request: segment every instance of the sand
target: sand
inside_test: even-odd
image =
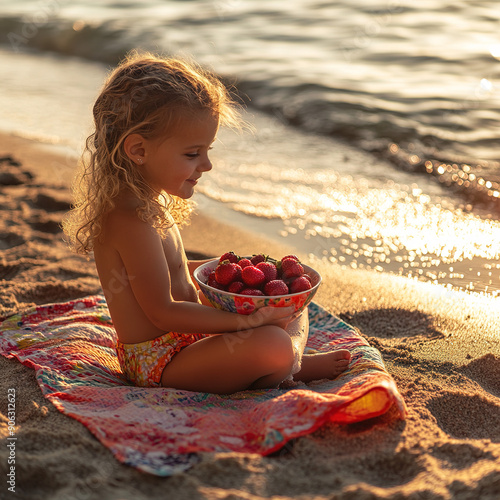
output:
[[[421,499],[498,500],[500,491],[500,301],[474,296],[395,276],[359,270],[345,270],[326,264],[319,266],[324,282],[316,297],[317,302],[356,327],[382,354],[388,370],[394,377],[409,409],[406,421],[396,419],[393,410],[381,417],[350,426],[329,425],[293,442],[271,457],[231,453],[205,454],[201,462],[188,471],[171,478],[160,478],[143,473],[117,462],[83,425],[57,411],[42,395],[31,369],[1,357],[0,406],[0,469],[2,476],[0,498],[133,500],[154,499],[330,499],[334,500]],[[71,254],[63,243],[59,223],[70,202],[68,187],[73,162],[32,141],[4,135],[0,139],[0,318],[37,304],[69,299],[101,292],[93,261]],[[262,235],[224,224],[198,213],[183,234],[189,256],[217,255],[229,249],[243,253],[265,248],[273,255],[294,250]],[[16,495],[7,490],[7,397],[9,388],[16,389],[17,447]]]

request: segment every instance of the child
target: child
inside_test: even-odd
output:
[[[307,332],[307,313],[297,318],[292,315],[292,308],[263,308],[248,316],[222,311],[201,303],[191,277],[193,270],[203,262],[187,262],[177,224],[185,222],[189,215],[189,200],[202,174],[213,168],[208,156],[220,124],[237,125],[238,118],[233,101],[220,81],[195,65],[178,60],[133,54],[111,73],[93,107],[95,131],[87,140],[86,149],[88,155],[75,188],[75,207],[65,220],[64,228],[75,250],[85,254],[93,250],[98,273],[118,337],[117,354],[123,372],[131,382],[139,386],[162,387],[226,394],[244,390],[276,387],[291,374],[294,355],[289,332]],[[348,367],[349,351],[338,352],[303,357],[302,368],[295,376],[295,380],[309,381],[320,378],[334,378]]]

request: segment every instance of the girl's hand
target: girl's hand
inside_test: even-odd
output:
[[[299,313],[294,313],[294,306],[282,307],[278,307],[266,306],[259,309],[250,316],[257,323],[260,325],[273,325],[278,326],[283,329],[287,328],[288,324],[295,320]]]

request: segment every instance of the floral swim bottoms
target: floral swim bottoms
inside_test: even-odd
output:
[[[161,336],[151,340],[139,343],[124,343],[118,342],[116,347],[118,360],[123,371],[128,380],[137,386],[146,387],[157,387],[161,386],[161,377],[164,369],[174,356],[185,347],[207,336],[203,334],[181,334],[173,332],[169,332]]]

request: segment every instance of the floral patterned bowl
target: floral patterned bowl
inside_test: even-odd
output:
[[[305,291],[292,294],[272,296],[250,296],[232,293],[214,288],[206,284],[208,278],[212,271],[217,267],[219,260],[215,259],[199,266],[194,272],[193,276],[205,296],[211,303],[216,308],[231,312],[236,312],[242,314],[250,314],[256,310],[264,306],[283,307],[293,305],[296,312],[301,311],[309,304],[317,291],[321,283],[321,277],[319,273],[309,266],[302,264],[304,271],[312,278],[312,288]]]

